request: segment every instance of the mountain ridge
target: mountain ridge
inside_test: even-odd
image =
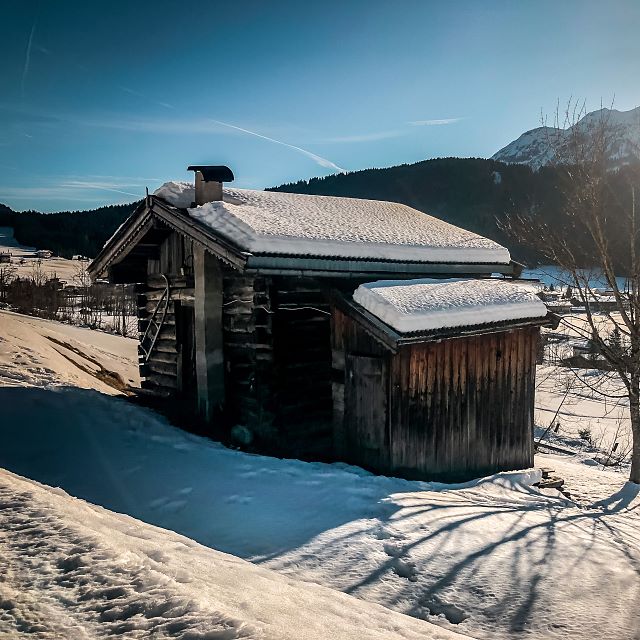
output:
[[[495,153],[490,159],[511,164],[525,164],[535,169],[562,161],[557,156],[556,149],[560,149],[569,132],[574,129],[582,133],[588,134],[589,130],[603,125],[608,128],[610,139],[609,157],[612,167],[616,168],[640,160],[640,106],[627,111],[604,108],[586,114],[572,126],[565,129],[543,125],[525,132]]]

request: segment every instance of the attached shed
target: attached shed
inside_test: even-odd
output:
[[[533,465],[533,424],[536,354],[541,324],[547,323],[547,309],[531,288],[503,280],[423,280],[404,282],[378,282],[359,286],[352,299],[335,294],[332,321],[334,436],[337,458],[382,473],[414,478],[462,480],[501,470],[527,468]]]
[[[144,392],[172,400],[187,414],[197,414],[210,428],[212,437],[224,438],[238,425],[254,450],[282,456],[335,460],[332,328],[339,313],[331,307],[335,291],[346,301],[361,283],[384,278],[491,278],[493,273],[512,278],[520,273],[520,266],[511,261],[508,250],[495,242],[399,203],[228,188],[221,183],[234,178],[227,167],[195,167],[196,183],[170,182],[147,197],[111,238],[88,268],[93,277],[107,278],[116,283],[137,283],[139,294],[140,364]]]

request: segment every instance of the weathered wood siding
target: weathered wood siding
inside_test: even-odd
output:
[[[353,435],[363,427],[350,416],[356,409],[348,407],[340,414],[339,403],[356,404],[369,392],[366,381],[360,388],[350,389],[345,400],[344,389],[334,384],[335,428],[336,448],[341,458],[383,472],[413,478],[456,480],[474,477],[501,470],[525,468],[533,464],[533,423],[536,353],[539,329],[534,327],[489,334],[402,346],[397,354],[384,353],[357,324],[337,311],[334,315],[334,326],[342,335],[333,339],[334,350],[342,342],[343,353],[374,356],[388,360],[389,377],[386,419],[388,432],[383,440],[376,420],[372,422],[372,431],[366,439],[369,450],[377,436],[380,465],[365,464],[373,455],[360,449]],[[388,448],[387,465],[382,461]]]
[[[472,337],[446,340],[403,347],[392,360],[391,378],[390,421],[392,426],[391,463],[394,471],[406,476],[462,479],[510,469],[528,468],[533,465],[533,424],[536,352],[539,329],[533,327]]]
[[[331,326],[332,372],[333,437],[334,453],[338,459],[348,461],[355,464],[366,465],[366,461],[360,458],[357,439],[357,432],[345,422],[345,355],[349,354],[380,357],[389,360],[388,351],[376,341],[355,322],[338,309],[332,307]],[[385,446],[381,441],[380,446]]]

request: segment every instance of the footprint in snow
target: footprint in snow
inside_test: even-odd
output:
[[[392,559],[391,565],[394,572],[400,577],[412,582],[417,581],[417,571],[414,563],[409,561],[404,560],[401,558],[397,557]]]
[[[443,616],[452,624],[459,624],[471,616],[467,613],[463,609],[454,604],[445,602],[434,596],[433,598],[422,603],[431,616]]]
[[[398,557],[404,554],[404,550],[398,543],[394,541],[389,541],[391,542],[387,542],[382,546],[386,554],[391,557]]]

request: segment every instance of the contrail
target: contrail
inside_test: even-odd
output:
[[[143,197],[141,193],[134,193],[113,188],[106,187],[102,186],[93,186],[89,188],[91,188],[99,190],[104,190],[114,192],[131,196],[138,198],[139,198]]]
[[[456,118],[433,119],[413,121],[407,123],[413,126],[433,126],[446,125],[456,123],[463,119],[458,117]]]
[[[61,184],[60,186],[64,188],[95,190],[100,190],[113,192],[141,198],[141,193],[134,193],[112,187],[99,183],[80,181],[69,181]]]
[[[340,167],[331,161],[302,148],[258,133],[241,127],[217,120],[213,119],[211,121],[217,124],[233,129],[289,148],[299,152],[308,157],[321,166],[327,168],[334,169],[341,173],[346,173],[346,170]]]
[[[32,46],[34,34],[36,26],[36,19],[34,19],[29,38],[26,51],[22,77],[21,84],[21,92],[24,98],[25,83],[29,69],[31,53]]]

